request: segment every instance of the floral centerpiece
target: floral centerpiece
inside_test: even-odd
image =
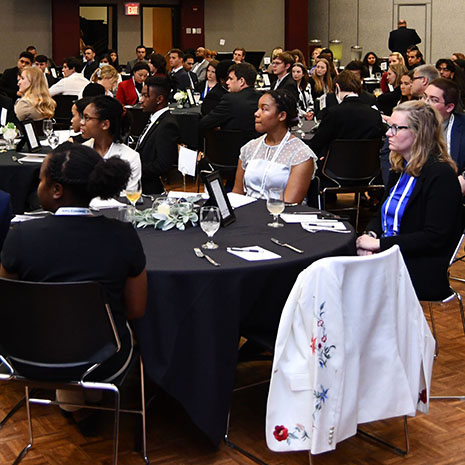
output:
[[[18,131],[14,123],[9,122],[4,126],[0,129],[0,133],[2,134],[4,139],[7,143],[7,150],[12,150],[15,148],[14,145],[14,140],[18,134]]]
[[[160,229],[164,231],[169,230],[175,227],[180,230],[184,230],[189,223],[193,226],[197,225],[199,219],[198,214],[195,210],[194,203],[201,199],[201,195],[177,200],[169,198],[160,198],[156,199],[152,207],[144,210],[136,211],[134,216],[134,220],[138,228],[144,228],[148,226],[152,226],[156,229]]]
[[[176,102],[177,102],[177,106],[180,108],[182,108],[187,101],[187,92],[183,91],[177,91],[174,95],[173,97]]]

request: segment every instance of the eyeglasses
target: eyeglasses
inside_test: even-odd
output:
[[[425,77],[423,76],[414,76],[412,79],[412,81],[419,79],[421,79]]]
[[[445,104],[445,102],[434,96],[429,96],[425,94],[424,94],[422,98],[422,100],[426,103],[441,104]]]
[[[88,115],[84,115],[81,117],[81,121],[84,121],[86,123],[90,121],[91,120],[100,120],[100,118],[98,117],[92,117]]]
[[[388,127],[388,131],[391,131],[392,135],[397,135],[398,131],[402,129],[409,129],[409,127],[407,126],[400,126],[396,124],[387,124]]]
[[[272,65],[279,65],[283,63],[282,61],[274,60],[273,59]]]

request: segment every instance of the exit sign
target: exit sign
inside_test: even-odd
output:
[[[124,4],[125,8],[125,15],[132,16],[138,16],[140,13],[140,4],[138,3],[126,3]]]

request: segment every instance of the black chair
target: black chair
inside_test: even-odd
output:
[[[53,97],[57,105],[56,105],[54,118],[56,122],[55,129],[69,129],[70,123],[72,116],[71,110],[73,103],[77,100],[77,96],[73,95],[57,95]]]
[[[323,187],[321,191],[322,197],[322,208],[325,209],[325,200],[327,192],[344,193],[356,193],[356,207],[341,208],[337,210],[356,210],[356,216],[355,227],[357,231],[359,217],[360,199],[361,193],[376,189],[383,189],[383,185],[374,183],[380,172],[379,152],[381,145],[381,139],[349,140],[340,139],[332,141],[321,172],[337,186],[329,186]]]
[[[213,170],[217,170],[220,172],[222,179],[226,179],[228,183],[233,183],[240,153],[240,149],[249,139],[244,132],[237,130],[219,130],[211,129],[205,132],[204,143],[204,150],[205,160]]]
[[[142,418],[142,451],[145,462],[149,463],[146,451],[145,398],[144,388],[143,365],[137,350],[133,351],[132,360],[118,378],[110,382],[91,381],[87,378],[99,366],[120,350],[120,342],[109,306],[105,302],[104,291],[100,284],[93,282],[71,283],[37,283],[0,279],[0,293],[2,300],[0,325],[0,381],[14,381],[25,385],[25,399],[29,428],[29,443],[20,453],[14,463],[19,463],[33,445],[33,438],[30,403],[64,405],[111,411],[114,411],[114,458],[113,463],[117,465],[119,432],[119,413],[123,412],[140,414]],[[114,408],[100,406],[78,405],[41,398],[30,398],[30,388],[59,389],[93,389],[113,391],[115,400]],[[138,358],[140,366],[141,398],[141,407],[137,410],[120,409],[120,388],[130,368]],[[71,379],[69,373],[79,373]]]

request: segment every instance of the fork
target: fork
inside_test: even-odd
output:
[[[221,265],[215,261],[209,256],[203,253],[201,249],[199,248],[195,248],[193,249],[196,256],[200,258],[205,258],[213,265],[217,267]]]
[[[271,241],[278,245],[289,248],[290,249],[298,253],[302,254],[304,251],[293,246],[289,244],[281,242],[278,240],[274,238],[271,238]]]

